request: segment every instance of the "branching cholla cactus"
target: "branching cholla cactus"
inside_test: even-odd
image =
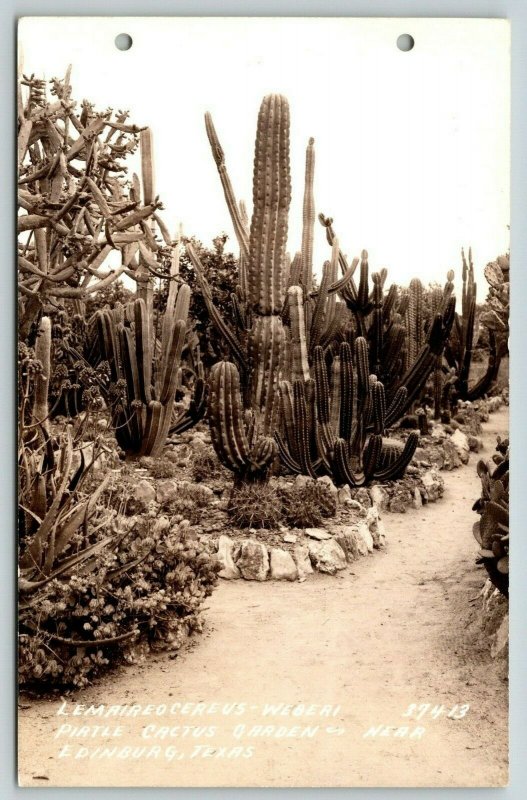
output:
[[[20,332],[22,340],[26,338],[48,302],[59,308],[67,298],[80,302],[125,274],[137,281],[139,296],[150,304],[152,276],[167,278],[163,264],[169,256],[173,243],[158,213],[161,205],[154,193],[151,132],[127,122],[127,112],[97,111],[85,100],[79,111],[71,97],[70,73],[68,69],[65,80],[51,80],[51,99],[47,93],[46,83],[32,76],[20,80],[18,115],[18,199]],[[143,189],[137,176],[127,179],[126,158],[139,147],[141,155]],[[158,229],[162,240],[154,235]]]

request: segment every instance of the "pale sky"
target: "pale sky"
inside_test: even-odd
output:
[[[24,18],[19,30],[24,72],[48,78],[62,77],[71,62],[74,99],[87,98],[99,108],[130,109],[132,122],[153,128],[157,190],[165,206],[164,219],[174,233],[181,221],[186,235],[195,235],[207,245],[220,231],[227,231],[233,251],[238,251],[216,168],[211,155],[203,121],[204,111],[211,111],[236,193],[251,209],[253,156],[257,114],[262,97],[271,91],[287,95],[291,111],[291,165],[293,196],[290,216],[288,249],[293,253],[300,247],[305,148],[310,135],[316,139],[315,209],[332,217],[342,248],[351,258],[367,248],[372,269],[388,267],[390,281],[405,283],[414,276],[442,282],[449,267],[460,280],[460,248],[472,246],[478,276],[487,262],[508,249],[510,209],[510,60],[508,23],[502,20],[310,18]],[[315,266],[319,269],[330,253],[318,220],[315,235]],[[134,44],[128,52],[117,51],[113,41],[118,33],[130,33]],[[396,39],[402,32],[414,36],[415,48],[407,53],[397,50]],[[487,286],[482,278],[479,299],[484,299]]]

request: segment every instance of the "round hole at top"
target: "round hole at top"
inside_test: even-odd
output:
[[[115,45],[119,50],[124,51],[129,50],[132,46],[133,41],[131,36],[125,33],[120,33],[122,34],[117,35],[115,39]]]
[[[415,43],[413,37],[408,34],[401,34],[397,39],[397,48],[404,52],[407,52],[413,49]]]

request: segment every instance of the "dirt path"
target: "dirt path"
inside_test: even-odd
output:
[[[443,474],[447,486],[442,502],[402,515],[386,515],[388,549],[354,563],[336,578],[316,576],[301,585],[285,583],[223,582],[210,600],[205,634],[174,660],[165,655],[119,672],[102,684],[76,694],[77,704],[152,704],[219,703],[216,713],[171,715],[108,719],[57,716],[60,701],[32,701],[20,713],[20,777],[23,786],[457,786],[503,785],[507,780],[507,686],[474,630],[475,598],[484,583],[484,572],[474,565],[475,544],[471,534],[471,505],[480,492],[473,455],[467,468]],[[123,736],[88,739],[54,738],[60,724],[123,726]],[[73,758],[80,746],[92,752],[102,745],[147,747],[141,760]],[[201,738],[141,738],[146,725],[201,729]],[[492,415],[484,431],[485,455],[494,450],[495,434],[507,432],[507,410]],[[445,707],[435,720],[429,712],[419,720],[402,716],[411,703]],[[304,715],[263,716],[264,705],[304,706]],[[407,736],[365,735],[371,726],[409,727]],[[457,720],[447,713],[466,703],[471,707]],[[268,726],[267,736],[247,736],[257,726]],[[72,754],[58,758],[62,744],[72,744]],[[239,717],[225,706],[238,702]],[[167,756],[167,746],[179,752],[171,761]],[[66,709],[71,714],[75,702],[69,697]],[[217,730],[210,738],[204,735],[211,725]],[[233,731],[245,734],[237,740]]]

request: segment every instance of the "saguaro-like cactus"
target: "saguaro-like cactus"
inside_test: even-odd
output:
[[[258,117],[253,176],[253,212],[249,231],[242,207],[237,203],[225,164],[225,158],[210,115],[206,114],[206,127],[213,155],[221,178],[227,203],[240,248],[240,284],[236,300],[242,325],[239,332],[230,328],[215,309],[199,258],[191,243],[186,246],[197,275],[211,317],[228,342],[240,372],[244,407],[253,410],[264,433],[272,433],[276,426],[278,406],[278,384],[286,363],[289,333],[284,327],[282,319],[287,285],[287,269],[286,248],[291,187],[289,159],[289,106],[286,98],[280,95],[268,95],[262,102]],[[245,330],[245,323],[250,319],[252,324]]]

